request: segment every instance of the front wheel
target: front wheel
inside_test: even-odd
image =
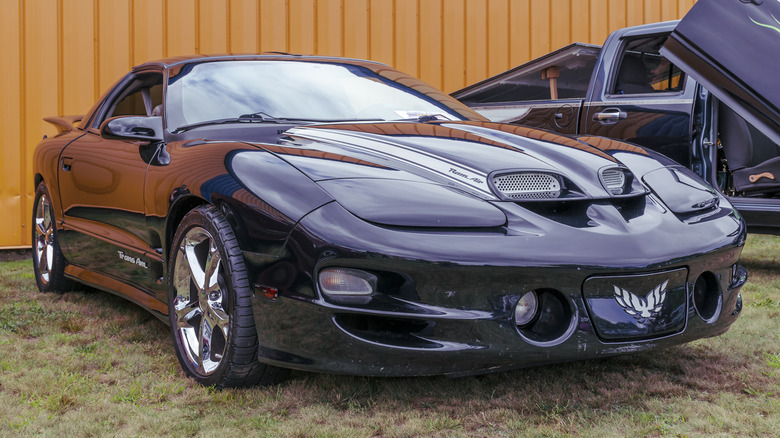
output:
[[[235,236],[227,221],[217,209],[211,206],[201,206],[189,212],[183,219],[176,232],[169,269],[169,315],[174,346],[181,365],[187,374],[203,385],[221,387],[239,387],[259,384],[264,385],[277,383],[285,379],[289,370],[262,364],[257,360],[258,338],[251,306],[251,295],[242,254]]]
[[[64,277],[65,259],[60,247],[54,211],[49,193],[45,183],[41,182],[36,189],[32,219],[32,249],[34,273],[38,289],[42,292],[64,291],[73,288],[73,283]]]

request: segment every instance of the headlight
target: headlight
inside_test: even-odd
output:
[[[720,199],[718,193],[697,176],[687,169],[677,166],[671,166],[654,170],[644,175],[643,179],[645,183],[669,208],[673,212],[679,214],[688,214],[718,206]]]

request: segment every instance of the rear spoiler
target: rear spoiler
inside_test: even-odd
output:
[[[43,119],[45,121],[54,125],[56,128],[59,134],[70,131],[74,129],[74,124],[82,120],[84,115],[70,115],[68,116],[57,116],[47,117]]]

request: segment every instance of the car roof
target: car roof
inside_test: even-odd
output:
[[[181,66],[186,64],[219,61],[250,60],[267,60],[312,61],[327,61],[345,63],[370,63],[378,65],[385,65],[379,62],[348,58],[310,55],[293,54],[282,52],[265,52],[256,54],[220,54],[210,55],[200,54],[172,57],[146,62],[132,68],[134,72],[146,70],[158,70]]]

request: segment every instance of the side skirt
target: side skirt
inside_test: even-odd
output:
[[[154,298],[152,292],[140,288],[120,281],[108,276],[76,266],[71,264],[66,266],[64,271],[65,276],[92,287],[108,292],[129,300],[147,310],[167,325],[169,324],[168,311],[167,305]]]

